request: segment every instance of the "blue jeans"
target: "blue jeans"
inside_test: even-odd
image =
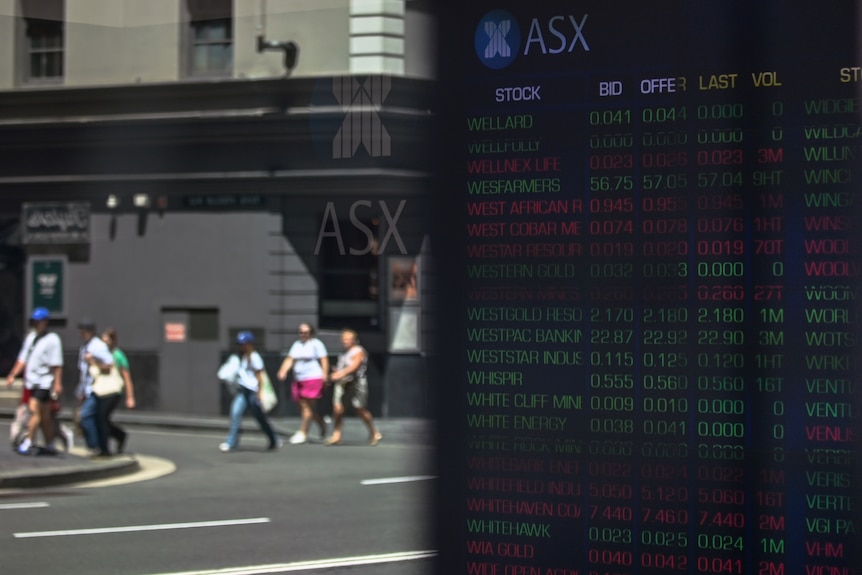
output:
[[[91,393],[84,400],[80,407],[79,412],[80,427],[81,427],[87,447],[91,449],[99,449],[99,438],[97,422],[97,399],[95,395]]]
[[[261,429],[267,436],[270,442],[269,447],[274,447],[278,441],[278,437],[269,422],[261,408],[257,393],[242,386],[238,386],[238,390],[231,405],[230,413],[231,419],[229,433],[226,442],[232,449],[237,448],[241,422],[246,411],[250,409]]]

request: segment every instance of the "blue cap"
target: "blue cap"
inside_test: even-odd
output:
[[[32,311],[31,318],[32,320],[37,321],[48,319],[50,315],[49,311],[43,307],[37,307]]]
[[[249,331],[242,331],[237,334],[236,339],[237,343],[242,344],[250,343],[254,341],[254,335]]]

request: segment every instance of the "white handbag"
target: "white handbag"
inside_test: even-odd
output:
[[[234,354],[227,358],[224,364],[221,365],[217,373],[217,378],[224,383],[225,383],[231,394],[235,394],[237,390],[237,378],[240,366],[240,358]]]
[[[116,366],[112,364],[109,373],[104,373],[96,366],[91,366],[89,369],[90,374],[94,377],[92,388],[93,393],[98,397],[102,397],[122,393],[125,385],[125,381]]]
[[[278,402],[278,398],[271,381],[265,370],[263,371],[263,384],[261,396],[261,409],[266,413],[268,413],[274,409]]]
[[[224,364],[219,367],[217,374],[218,379],[226,383],[235,382],[240,365],[240,358],[235,354],[228,357]]]

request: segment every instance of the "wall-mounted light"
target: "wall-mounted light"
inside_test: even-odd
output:
[[[136,208],[148,208],[150,204],[150,199],[149,195],[144,193],[142,193],[133,195],[133,203]]]
[[[106,206],[110,211],[111,217],[109,224],[109,237],[112,241],[116,238],[117,230],[117,215],[115,210],[119,205],[119,199],[116,194],[111,194],[107,197]]]
[[[149,194],[143,193],[138,193],[133,196],[133,204],[138,211],[137,218],[137,235],[140,237],[144,236],[146,232],[148,211],[150,204],[150,198]]]
[[[261,34],[257,36],[257,52],[259,53],[268,50],[278,50],[283,51],[283,63],[285,67],[285,75],[289,76],[297,64],[298,46],[295,42],[289,41],[267,41],[264,36]]]

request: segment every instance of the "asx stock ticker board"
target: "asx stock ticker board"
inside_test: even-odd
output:
[[[452,287],[442,307],[451,442],[445,439],[443,564],[469,575],[616,575],[620,574],[847,575],[860,573],[859,375],[860,155],[858,18],[854,2],[667,1],[468,2],[440,15],[446,30],[442,78],[450,99],[446,108],[444,201],[449,241],[442,273]]]

